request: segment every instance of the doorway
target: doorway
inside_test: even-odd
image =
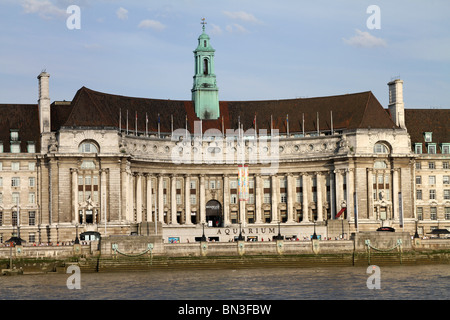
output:
[[[207,202],[206,207],[206,221],[209,226],[216,227],[222,227],[223,225],[223,218],[221,204],[216,200],[211,200]]]

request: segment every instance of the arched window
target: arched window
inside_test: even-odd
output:
[[[81,143],[79,147],[79,152],[82,153],[98,153],[99,151],[97,146],[94,142],[90,141],[85,141]]]
[[[379,169],[386,169],[387,167],[386,162],[382,161],[376,161],[374,164],[374,168]]]
[[[374,153],[381,154],[386,154],[390,152],[390,151],[388,146],[382,143],[379,142],[374,145]]]
[[[203,69],[204,71],[204,75],[207,75],[209,73],[208,68],[208,59],[205,58],[203,61],[204,61],[204,69]]]

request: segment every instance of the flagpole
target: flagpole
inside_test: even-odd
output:
[[[137,115],[137,111],[135,111],[135,135],[137,136],[138,135],[137,132],[137,122],[138,118]]]
[[[286,117],[287,131],[287,138],[289,135],[289,126],[288,113]]]
[[[121,131],[121,109],[120,107],[119,121],[119,134]]]
[[[160,138],[160,116],[158,112],[158,138]]]
[[[305,132],[304,121],[304,113],[302,113],[302,124],[303,136],[305,136]]]
[[[224,120],[222,115],[222,137],[224,138],[225,131],[224,130]]]
[[[185,130],[186,138],[187,140],[188,130],[188,118],[186,113],[185,120]]]
[[[127,112],[126,127],[126,133],[128,136],[128,110],[127,108]]]
[[[257,128],[256,117],[256,113],[255,111],[254,122],[254,131],[255,129],[254,136],[256,140],[257,134]]]
[[[148,137],[148,115],[146,112],[146,137]]]
[[[271,118],[270,122],[271,120],[270,125],[270,133],[272,139],[273,131],[273,117],[271,114]]]
[[[173,116],[171,113],[171,133],[173,136]]]
[[[332,110],[330,111],[331,119],[331,134],[333,135],[334,134],[333,125],[333,119]]]
[[[319,114],[317,111],[317,131],[318,135],[320,135],[319,122]]]

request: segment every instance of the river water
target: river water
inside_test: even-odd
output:
[[[108,300],[112,299],[131,300],[150,299],[155,300],[227,300],[231,299],[250,300],[289,300],[310,299],[319,300],[342,299],[371,300],[375,299],[392,300],[430,299],[435,300],[448,299],[450,295],[450,265],[436,265],[404,266],[384,266],[379,268],[379,289],[369,289],[367,283],[372,274],[367,272],[367,267],[271,268],[188,270],[157,270],[146,272],[120,273],[79,273],[80,289],[69,289],[67,283],[72,274],[26,274],[19,276],[0,276],[0,299],[54,300]]]

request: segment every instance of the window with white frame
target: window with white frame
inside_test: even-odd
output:
[[[429,192],[429,199],[431,200],[435,200],[436,198],[436,190],[434,189],[430,189]]]
[[[36,163],[34,162],[29,162],[28,165],[28,170],[31,171],[35,171],[36,165]]]
[[[36,153],[35,143],[33,142],[28,142],[27,147],[27,152],[30,153]]]
[[[450,200],[450,189],[444,189],[444,200]]]
[[[29,187],[35,187],[35,177],[29,177]]]
[[[12,143],[10,146],[10,152],[13,153],[20,153],[20,144],[18,143]]]
[[[418,154],[422,154],[422,144],[420,143],[416,143],[415,146],[415,153]]]
[[[436,154],[436,144],[428,144],[428,154]]]
[[[431,169],[435,169],[435,162],[428,162],[428,168]]]
[[[11,180],[11,186],[14,187],[19,187],[20,185],[20,177],[13,177]]]
[[[444,175],[443,178],[443,184],[450,184],[450,176],[446,175]]]
[[[30,192],[28,196],[28,203],[31,204],[35,204],[35,194],[34,192]]]
[[[437,220],[437,207],[430,207],[430,219],[433,220]]]
[[[449,162],[447,161],[445,161],[442,163],[443,169],[449,169],[450,165],[449,167]]]
[[[443,154],[450,154],[450,142],[449,144],[445,143],[443,143],[441,147],[442,153]]]
[[[192,205],[196,205],[197,201],[196,201],[197,199],[195,194],[191,194],[190,197],[190,202]]]
[[[79,152],[82,153],[98,153],[98,149],[97,145],[90,141],[84,141],[86,142],[82,142],[79,147]]]
[[[11,170],[14,171],[19,171],[20,169],[20,162],[12,162],[11,165]]]
[[[19,135],[18,130],[11,130],[10,133],[10,137],[11,141],[19,141]]]
[[[422,191],[421,189],[417,189],[416,192],[416,199],[418,200],[422,200]]]
[[[429,176],[429,185],[435,185],[436,183],[436,176]]]
[[[230,194],[230,203],[233,204],[237,204],[237,194]]]
[[[376,143],[374,146],[374,153],[380,154],[384,154],[389,153],[389,149],[385,144],[381,143]]]
[[[450,207],[445,207],[445,212],[444,210],[445,216],[445,220],[450,220]]]
[[[417,216],[418,220],[423,220],[423,207],[417,207],[417,211],[415,212],[417,212]]]
[[[425,132],[424,134],[424,138],[425,142],[431,142],[432,140],[432,132]]]
[[[422,180],[421,178],[423,177],[420,176],[416,176],[416,184],[421,184]]]

